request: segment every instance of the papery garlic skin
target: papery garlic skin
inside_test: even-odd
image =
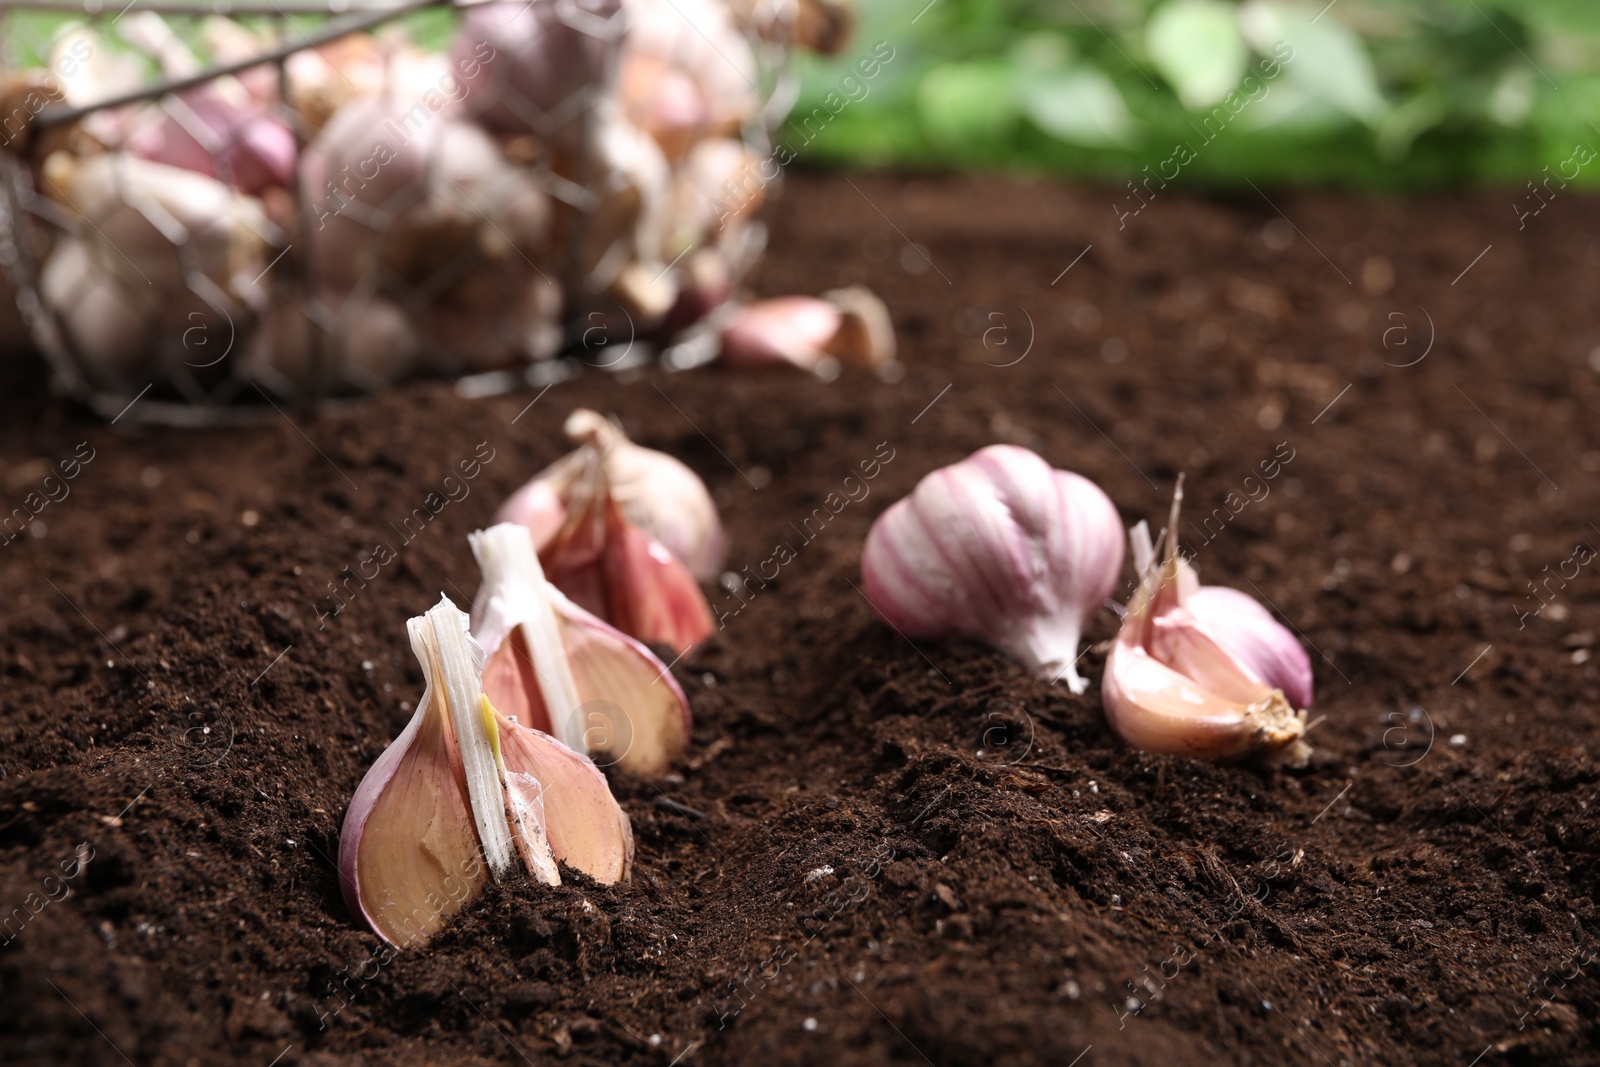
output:
[[[1074,693],[1084,692],[1088,682],[1076,672],[1077,647],[1084,625],[1111,593],[1123,559],[1121,520],[1109,498],[1090,480],[1071,472],[1054,470],[1038,455],[1014,445],[993,445],[923,478],[911,495],[891,506],[873,525],[863,551],[862,568],[866,596],[881,616],[907,636],[928,638],[971,637],[1003,650],[1043,677],[1066,680]]]
[[[1234,590],[1201,587],[1191,566],[1177,554],[1175,532],[1182,495],[1180,478],[1169,521],[1165,559],[1155,564],[1143,522],[1130,533],[1142,579],[1106,662],[1101,696],[1109,726],[1127,745],[1147,751],[1221,761],[1283,753],[1302,764],[1310,751],[1301,739],[1305,731],[1305,708],[1310,702],[1310,665],[1295,639],[1250,598]]]
[[[488,652],[483,689],[498,709],[527,727],[548,731],[580,754],[603,750],[626,772],[649,775],[663,774],[687,747],[692,722],[687,700],[668,668],[643,645],[570,601],[543,577],[527,530],[507,522],[471,535],[472,546],[485,576],[474,604],[475,633]]]
[[[566,419],[565,432],[580,448],[547,467],[504,502],[495,521],[520,523],[528,528],[539,551],[545,550],[567,519],[567,503],[580,479],[594,476],[593,464],[601,464],[611,493],[626,519],[657,540],[701,581],[712,581],[720,572],[728,544],[714,503],[703,481],[689,468],[671,455],[635,444],[611,421],[589,409],[577,409]]]

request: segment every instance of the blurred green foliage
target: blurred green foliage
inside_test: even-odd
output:
[[[1538,181],[1573,156],[1577,146],[1600,147],[1600,0],[1333,0],[1246,0],[861,0],[861,24],[850,49],[838,58],[801,57],[800,119],[823,111],[826,128],[801,148],[803,159],[873,166],[908,165],[1062,172],[1118,181],[1142,175],[1186,145],[1179,182],[1229,186],[1249,181],[1330,184],[1382,189]],[[856,79],[857,61],[885,41],[895,54],[872,79]],[[1584,165],[1573,178],[1570,162],[1562,172],[1575,185],[1600,185],[1600,165]]]

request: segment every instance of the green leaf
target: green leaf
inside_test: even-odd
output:
[[[1545,33],[1558,37],[1576,34],[1592,37],[1600,36],[1600,7],[1591,0],[1496,0],[1494,6],[1501,8],[1524,23],[1535,27]]]
[[[1137,127],[1118,90],[1108,77],[1097,69],[1085,67],[1066,72],[1030,78],[1019,86],[1023,112],[1041,130],[1062,141],[1092,147],[1112,147],[1128,145]]]
[[[1185,107],[1192,109],[1204,108],[1219,101],[1237,85],[1246,67],[1248,52],[1232,6],[1212,0],[1176,0],[1159,8],[1146,28],[1146,47],[1150,57],[1162,75],[1174,88]]]
[[[1317,16],[1280,4],[1253,0],[1239,9],[1239,23],[1246,39],[1260,53],[1271,56],[1283,65],[1283,78],[1312,97],[1362,121],[1374,124],[1387,108],[1372,65],[1359,37],[1326,8]]]
[[[1004,138],[1016,122],[1018,110],[1011,72],[1009,66],[993,63],[947,63],[932,70],[922,79],[918,94],[918,111],[924,128],[935,143],[953,146]]]

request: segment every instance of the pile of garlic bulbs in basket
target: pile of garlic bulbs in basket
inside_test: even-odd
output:
[[[273,396],[367,392],[422,371],[451,375],[514,370],[590,343],[597,318],[615,325],[602,343],[628,339],[663,347],[698,323],[736,366],[882,362],[894,349],[881,301],[856,289],[777,308],[737,310],[728,302],[766,240],[753,215],[781,170],[766,139],[783,55],[793,45],[832,51],[843,45],[852,16],[837,0],[549,0],[464,3],[448,47],[426,52],[396,22],[291,51],[298,31],[284,23],[278,32],[216,16],[174,24],[147,10],[100,25],[71,24],[54,35],[44,69],[0,73],[0,102],[23,118],[0,146],[21,164],[10,225],[28,262],[15,279],[32,332],[70,391],[128,395],[150,382],[170,383],[189,402],[226,400],[253,387]],[[140,94],[152,66],[178,91],[109,108],[97,105]],[[47,109],[84,109],[69,123],[30,121]]]

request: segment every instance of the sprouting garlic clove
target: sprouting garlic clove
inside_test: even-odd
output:
[[[480,652],[466,632],[466,616],[446,601],[408,624],[411,644],[425,675],[425,691],[408,726],[367,772],[352,800],[341,831],[339,863],[347,906],[385,940],[404,947],[426,940],[480,891],[489,876],[501,877],[510,867],[512,839],[506,820],[495,753],[479,708]]]
[[[634,847],[629,822],[594,763],[552,737],[496,710],[484,688],[484,650],[468,631],[468,617],[443,598],[439,605],[407,626],[427,683],[411,723],[366,774],[345,816],[339,855],[341,879],[348,907],[385,940],[403,946],[419,945],[478,894],[488,877],[503,878],[518,856],[534,879],[548,885],[560,884],[560,862],[607,883],[627,878]],[[490,597],[488,634],[496,637],[518,594],[511,589]],[[543,637],[529,642],[536,650],[558,638],[559,628],[547,603]],[[527,542],[524,530],[503,527]]]
[[[540,553],[546,550],[567,521],[569,503],[583,484],[603,476],[625,519],[655,539],[686,566],[697,579],[711,582],[720,572],[728,544],[715,505],[705,485],[693,471],[671,455],[632,443],[616,424],[589,409],[575,409],[565,423],[565,434],[580,447],[542,471],[504,502],[495,521],[520,523],[528,528]]]
[[[691,721],[687,700],[668,670],[647,648],[575,604],[544,579],[527,531],[509,522],[472,535],[472,544],[485,577],[475,603],[476,633],[489,652],[483,689],[498,708],[527,727],[547,731],[581,754],[605,750],[623,770],[652,776],[664,772],[687,746]]]
[[[1246,596],[1233,590],[1200,587],[1193,569],[1177,554],[1175,533],[1182,496],[1181,477],[1174,497],[1164,559],[1156,564],[1144,523],[1129,532],[1141,581],[1106,663],[1101,696],[1110,727],[1127,745],[1144,750],[1219,761],[1283,754],[1302,764],[1310,751],[1301,738],[1306,730],[1304,707],[1310,703],[1309,663],[1292,636]],[[1286,696],[1285,681],[1294,693]]]
[[[993,445],[923,478],[911,495],[889,507],[873,525],[863,551],[862,568],[866,595],[878,613],[907,636],[933,638],[972,637],[1007,652],[1037,674],[1054,679],[1065,678],[1075,694],[1088,687],[1075,668],[1082,628],[1114,588],[1123,558],[1121,523],[1113,503],[1093,482],[1072,472],[1054,470],[1038,455],[1014,445]]]

